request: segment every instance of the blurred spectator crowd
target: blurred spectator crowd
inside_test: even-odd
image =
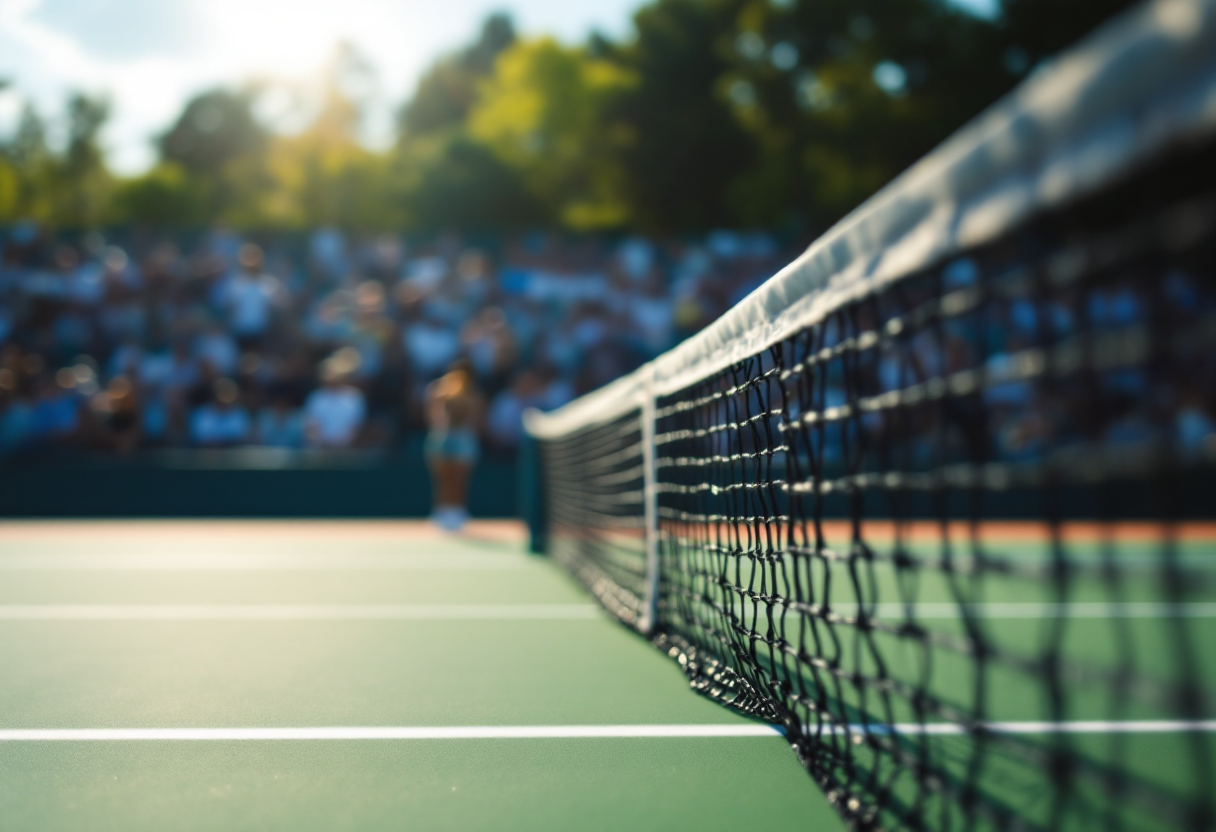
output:
[[[29,225],[0,231],[0,455],[67,447],[125,452],[160,447],[392,448],[421,429],[424,388],[460,357],[472,362],[488,404],[484,433],[489,445],[508,452],[519,442],[522,412],[529,407],[552,408],[631,370],[706,325],[783,266],[795,254],[766,235],[717,232],[695,243],[527,235],[490,246],[474,246],[453,236],[421,244],[389,236],[354,240],[333,229],[319,229],[304,237],[251,240],[222,229],[184,240],[107,238],[96,233],[72,240],[50,238]]]

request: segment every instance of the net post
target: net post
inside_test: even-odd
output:
[[[645,634],[651,634],[656,626],[659,576],[659,536],[657,509],[657,484],[655,463],[656,451],[655,443],[656,415],[653,368],[647,368],[641,392],[640,411],[639,415],[641,432],[643,472],[643,516],[647,571],[644,602],[638,629]]]
[[[523,419],[524,423],[518,457],[519,512],[529,531],[529,551],[535,554],[545,554],[547,550],[547,524],[544,488],[544,474],[539,441],[527,427],[532,414],[526,412]]]

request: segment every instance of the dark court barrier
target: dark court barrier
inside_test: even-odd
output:
[[[308,452],[253,448],[218,451],[159,451],[127,457],[44,456],[0,460],[0,517],[424,517],[430,512],[430,483],[419,449],[410,447],[398,452]],[[516,466],[513,457],[487,455],[478,463],[470,488],[470,513],[477,517],[510,517],[518,515]]]

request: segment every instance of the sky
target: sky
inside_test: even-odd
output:
[[[352,42],[375,72],[365,139],[373,146],[386,144],[391,135],[391,111],[412,91],[421,73],[437,56],[469,42],[488,13],[505,8],[512,15],[520,32],[553,34],[567,41],[581,41],[592,29],[623,37],[637,0],[391,0],[0,0],[0,78],[10,81],[9,89],[0,91],[0,137],[10,134],[25,100],[32,101],[45,116],[58,116],[71,89],[108,95],[113,113],[102,139],[112,168],[125,175],[141,172],[155,160],[151,138],[166,129],[192,94],[221,85],[235,86],[254,77],[300,82],[315,74],[340,41]],[[996,0],[953,0],[983,11]]]

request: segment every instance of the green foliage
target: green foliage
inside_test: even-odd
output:
[[[620,161],[627,172],[632,224],[651,231],[697,231],[716,226],[737,224],[743,219],[730,198],[730,184],[756,161],[758,145],[732,112],[720,89],[720,80],[729,68],[728,52],[740,6],[738,0],[660,0],[640,9],[633,18],[637,36],[615,50],[615,58],[637,78],[637,85],[616,103],[610,116],[628,126],[634,139]]]
[[[732,67],[722,82],[739,118],[762,144],[762,163],[740,182],[741,198],[751,214],[770,223],[782,219],[770,212],[779,207],[819,228],[833,222],[927,152],[1015,83],[994,54],[995,26],[937,0],[797,0],[779,7],[755,1],[744,8],[732,49]],[[777,168],[787,177],[785,192],[777,198],[765,187]]]
[[[166,160],[143,175],[121,182],[115,190],[107,219],[118,222],[138,222],[165,227],[183,228],[202,225],[212,219],[210,208],[213,201],[205,180],[190,174],[182,165]]]
[[[130,222],[154,226],[195,226],[220,221],[239,227],[296,228],[331,225],[353,230],[500,231],[542,227],[577,230],[630,228],[652,233],[698,233],[721,226],[781,227],[808,236],[843,216],[1032,71],[1132,0],[1004,0],[993,20],[972,16],[946,0],[653,0],[635,13],[633,34],[618,41],[592,34],[585,45],[565,45],[551,38],[518,39],[509,17],[492,14],[469,45],[437,59],[398,113],[398,142],[387,152],[370,151],[357,140],[371,72],[351,46],[340,46],[312,91],[308,125],[287,135],[257,118],[263,88],[211,89],[192,98],[158,141],[160,162],[143,175],[115,183],[106,169],[98,138],[109,112],[104,100],[73,95],[63,127],[51,132],[34,108],[26,107],[18,129],[0,149],[0,223],[26,218],[61,227]],[[48,133],[67,137],[60,147],[48,144]]]
[[[0,223],[9,223],[20,219],[19,202],[21,187],[19,171],[7,160],[0,156]]]
[[[53,168],[58,187],[52,189],[58,201],[53,212],[67,225],[78,229],[97,224],[104,212],[110,195],[112,183],[99,142],[99,134],[109,114],[109,102],[77,93],[70,97],[68,107],[68,137],[66,150]]]
[[[176,164],[193,174],[213,175],[222,172],[226,165],[243,156],[254,155],[263,151],[267,141],[267,132],[253,114],[253,91],[237,92],[217,88],[200,94],[189,101],[174,124],[158,141],[162,159]]]
[[[429,232],[457,229],[474,232],[499,230],[518,231],[545,224],[546,216],[543,204],[527,189],[518,173],[506,165],[487,147],[459,133],[452,133],[416,141],[399,159],[395,178],[401,185],[407,220],[410,227]]]
[[[2,147],[0,158],[0,216],[6,220],[33,219],[51,226],[81,228],[97,225],[103,218],[112,190],[113,180],[106,168],[99,142],[99,134],[108,116],[108,104],[103,100],[77,93],[69,96],[66,130],[66,145],[61,152],[54,152],[47,143],[47,126],[35,109],[27,104],[12,139]]]
[[[461,127],[474,103],[480,83],[492,73],[497,56],[514,43],[516,36],[513,23],[507,15],[499,13],[487,17],[476,43],[438,61],[423,75],[413,96],[401,109],[398,116],[399,132],[403,138],[416,137]]]
[[[617,64],[590,56],[582,49],[564,47],[550,38],[518,43],[499,57],[493,75],[482,85],[467,121],[470,138],[487,146],[504,165],[517,172],[530,193],[549,210],[550,217],[560,225],[577,230],[618,226],[625,221],[628,211],[619,187],[625,176],[615,152],[629,139],[623,126],[611,124],[605,117],[616,100],[633,86],[633,77]]]

